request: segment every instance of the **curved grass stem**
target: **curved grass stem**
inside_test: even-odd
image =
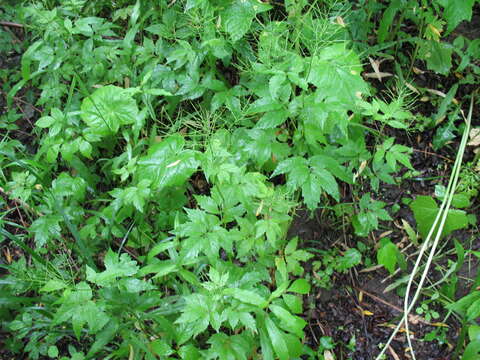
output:
[[[405,324],[406,335],[412,358],[416,359],[410,336],[408,321],[408,317],[419,297],[426,279],[436,250],[441,238],[442,231],[445,225],[448,214],[458,181],[463,157],[469,134],[474,101],[474,96],[472,95],[468,116],[465,120],[466,125],[458,151],[450,179],[447,187],[446,194],[430,230],[422,246],[409,279],[404,300],[404,314],[392,333],[384,347],[375,360],[379,360],[384,354],[403,324]],[[431,249],[418,285],[411,302],[409,302],[410,291],[420,266],[423,256],[431,244]]]

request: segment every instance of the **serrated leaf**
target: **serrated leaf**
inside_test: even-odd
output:
[[[351,268],[356,265],[360,264],[362,257],[361,253],[356,249],[354,248],[349,248],[343,255],[339,260],[338,267],[339,265],[339,270],[346,270]]]
[[[289,312],[283,308],[277,305],[271,304],[269,308],[278,318],[280,321],[280,325],[283,329],[292,333],[296,335],[301,338],[304,336],[303,329],[307,323],[301,318],[293,315]]]
[[[252,5],[249,1],[240,1],[236,0],[226,10],[222,12],[222,16],[223,24],[225,30],[229,35],[233,42],[240,40],[247,32],[250,28],[252,21],[255,17],[256,13]]]
[[[284,338],[284,334],[280,331],[272,320],[267,316],[265,319],[265,323],[268,334],[273,347],[274,352],[275,352],[280,360],[290,360],[290,357],[288,349],[287,344]]]
[[[253,291],[235,288],[228,288],[223,291],[223,295],[228,295],[242,302],[253,305],[257,306],[260,308],[265,308],[268,304],[267,300]]]
[[[276,111],[271,111],[266,113],[262,116],[258,122],[255,127],[260,129],[275,128],[281,125],[287,120],[288,116],[288,112],[285,110],[278,110]]]
[[[302,190],[302,195],[306,206],[311,210],[315,210],[318,206],[320,199],[322,191],[322,187],[320,185],[320,180],[317,176],[313,174],[308,176],[303,184],[301,188]]]
[[[454,0],[444,0],[444,10],[443,16],[447,22],[448,26],[448,31],[454,30],[460,23],[465,20],[470,21],[472,16],[472,10],[475,0],[460,0],[462,1]]]
[[[41,292],[50,292],[60,290],[65,288],[66,286],[67,288],[67,284],[62,281],[55,279],[51,279],[38,291]]]
[[[345,44],[336,44],[322,49],[318,56],[314,56],[311,60],[311,67],[307,81],[315,86],[321,91],[317,94],[323,98],[340,103],[346,108],[350,108],[351,104],[355,104],[358,99],[358,94],[364,94],[368,93],[368,86],[361,76],[362,67],[359,58],[353,51],[346,48]]]
[[[308,163],[306,159],[301,157],[293,157],[285,160],[279,163],[272,175],[272,177],[281,174],[288,174],[287,185],[291,190],[295,190],[299,188],[306,182],[310,175],[310,172],[308,167]]]
[[[431,40],[425,47],[422,53],[422,57],[426,60],[428,69],[436,72],[440,74],[447,75],[452,67],[452,59],[453,47],[449,44],[442,42],[438,42]]]
[[[249,313],[247,312],[240,312],[238,315],[240,322],[248,329],[255,333],[257,332],[257,327],[255,318]]]
[[[158,190],[171,186],[176,186],[183,185],[186,181],[197,169],[200,163],[196,157],[196,152],[189,150],[183,150],[184,142],[183,137],[177,134],[169,137],[154,145],[150,148],[147,155],[142,157],[138,161],[138,165],[136,175],[137,179],[148,179],[152,181],[152,187]]]
[[[37,247],[41,247],[46,244],[49,240],[56,239],[60,237],[61,228],[59,222],[61,221],[61,217],[56,215],[45,215],[36,219],[30,226],[29,230],[35,234],[35,242]]]
[[[118,254],[109,249],[104,259],[104,263],[106,268],[104,272],[97,273],[87,266],[87,280],[96,284],[100,286],[105,286],[113,283],[117,278],[122,277],[127,277],[135,275],[138,271],[138,267],[136,261],[132,260],[128,254],[124,253],[119,256]]]
[[[211,359],[240,360],[247,360],[248,356],[251,351],[251,343],[247,340],[248,338],[241,334],[229,336],[223,333],[218,333],[211,336],[207,342],[212,345],[211,346],[208,352],[208,358]]]
[[[273,99],[278,99],[278,94],[280,90],[281,87],[286,80],[286,75],[282,73],[283,74],[277,74],[270,78],[269,83],[269,90],[270,94]]]
[[[340,196],[339,192],[338,185],[335,179],[328,170],[322,169],[314,168],[314,173],[311,175],[315,177],[314,181],[316,181],[319,186],[328,194],[334,198],[335,200],[339,201]]]
[[[134,123],[138,115],[139,111],[136,102],[132,97],[128,90],[112,85],[108,85],[98,89],[91,95],[83,100],[81,107],[81,118],[89,127],[91,132],[96,135],[103,136],[111,135],[118,132],[120,126]]]

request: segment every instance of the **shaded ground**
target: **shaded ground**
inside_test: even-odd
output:
[[[389,279],[386,271],[382,269],[364,273],[353,271],[349,274],[332,276],[332,289],[314,288],[306,301],[306,311],[304,315],[308,323],[306,330],[309,344],[318,347],[321,337],[326,336],[332,337],[336,345],[335,350],[338,359],[366,360],[374,359],[380,348],[387,341],[400,318],[403,305],[403,298],[397,295],[394,291],[384,292],[385,288],[392,283],[394,279]],[[423,341],[424,336],[435,330],[442,331],[438,326],[433,326],[434,320],[429,322],[413,313],[410,324],[414,337],[415,352],[418,359],[427,360],[435,360],[450,359],[454,348],[459,330],[459,324],[452,316],[448,322],[449,328],[445,332],[447,343],[442,344],[436,341]],[[305,244],[315,244],[323,249],[340,245],[344,240],[341,234],[335,230],[328,231],[324,222],[309,218],[306,212],[302,212],[293,223],[290,234],[304,239]],[[391,359],[410,359],[407,348],[407,341],[404,333],[400,332],[387,353]],[[459,275],[474,279],[478,264],[464,265]],[[463,281],[459,286],[459,297],[468,292],[470,284]],[[390,235],[400,235],[400,230],[398,230]],[[350,236],[346,241],[353,242]],[[471,235],[464,231],[464,235]]]

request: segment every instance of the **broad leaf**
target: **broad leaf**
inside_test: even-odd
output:
[[[118,132],[120,126],[134,123],[135,122],[139,112],[136,102],[132,97],[130,91],[113,85],[108,85],[98,89],[91,95],[83,100],[81,107],[81,118],[89,127],[89,131],[93,134],[100,136],[105,136],[114,134]]]
[[[222,22],[225,30],[233,41],[237,41],[243,37],[248,31],[256,14],[262,11],[268,10],[270,6],[266,4],[255,2],[251,0],[234,0],[221,14]]]
[[[287,291],[305,295],[309,293],[310,291],[310,284],[304,279],[296,279],[289,288]]]
[[[303,329],[306,325],[306,321],[301,318],[293,315],[290,312],[279,306],[271,304],[269,308],[277,317],[280,321],[280,325],[283,329],[292,333],[296,335],[301,338],[304,336]]]
[[[136,176],[138,180],[147,179],[152,181],[153,188],[159,190],[169,186],[176,186],[183,185],[190,176],[195,172],[199,165],[197,158],[197,153],[191,150],[182,150],[185,142],[182,136],[178,135],[173,135],[152,146],[149,150],[147,155],[140,158],[138,162],[138,166]]]
[[[273,347],[274,352],[275,352],[280,360],[291,360],[289,353],[286,341],[284,337],[284,333],[278,329],[274,322],[267,316],[265,319],[265,323],[268,334]]]
[[[377,260],[379,265],[383,265],[389,272],[391,274],[393,274],[395,267],[397,263],[397,254],[398,250],[395,244],[392,243],[388,238],[383,239],[377,252]]]
[[[432,226],[439,209],[437,204],[433,198],[429,196],[418,196],[410,205],[416,220],[418,230],[423,239],[426,238]],[[446,236],[455,230],[465,228],[468,224],[468,218],[465,212],[466,211],[450,209],[442,232],[442,236]]]
[[[443,16],[447,22],[448,26],[448,31],[454,30],[460,23],[465,20],[470,21],[472,16],[472,10],[475,0],[443,0],[445,10]]]
[[[94,270],[87,266],[87,280],[96,284],[100,286],[104,286],[112,284],[117,278],[122,277],[127,277],[135,275],[138,271],[138,267],[136,261],[132,260],[128,254],[124,253],[119,256],[118,254],[109,249],[104,259],[106,270],[100,273],[96,273]]]

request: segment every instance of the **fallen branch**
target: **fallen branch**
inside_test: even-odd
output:
[[[19,23],[10,22],[6,21],[0,21],[0,25],[3,26],[7,27],[24,28],[24,25]]]
[[[389,307],[401,313],[402,309],[399,307],[390,303],[383,299],[364,290],[360,288],[356,287],[354,287],[356,290],[361,292],[372,299]],[[421,317],[417,315],[410,314],[409,317],[409,321],[413,324],[415,324],[419,322],[424,324],[427,325],[432,325],[432,324]]]

